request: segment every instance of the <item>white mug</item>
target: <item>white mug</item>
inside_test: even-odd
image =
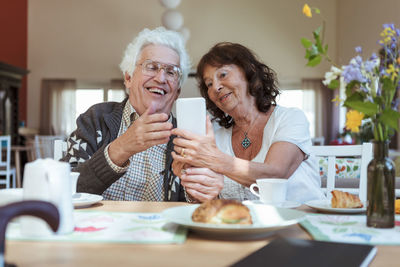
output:
[[[287,184],[288,180],[281,178],[264,178],[262,179],[257,179],[255,184],[254,182],[250,187],[250,191],[255,195],[259,197],[262,202],[267,204],[280,203],[284,202],[286,200]],[[258,187],[258,192],[254,190]]]
[[[56,234],[64,234],[73,232],[74,227],[73,214],[73,210],[70,175],[70,165],[65,162],[61,162],[48,158],[46,159],[38,159],[25,165],[23,185],[23,192],[24,200],[39,200],[48,201],[54,204],[58,209],[60,216],[60,224]],[[27,236],[47,236],[52,234],[52,232],[47,224],[43,220],[29,216],[23,216],[21,219],[21,234]]]
[[[70,172],[71,185],[72,195],[76,193],[77,186],[77,182],[80,174],[79,172]]]

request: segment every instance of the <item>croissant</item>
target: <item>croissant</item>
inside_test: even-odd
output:
[[[192,221],[197,222],[215,224],[252,224],[252,220],[249,209],[241,203],[235,200],[219,199],[214,200],[206,201],[196,208],[192,215]]]
[[[337,190],[333,190],[332,192],[331,190],[332,195],[331,204],[332,208],[362,208],[363,206],[358,196],[351,194],[350,193]]]

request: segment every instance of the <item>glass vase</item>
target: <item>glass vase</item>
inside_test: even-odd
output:
[[[394,228],[395,204],[395,167],[393,161],[388,156],[389,141],[377,142],[379,141],[373,141],[374,153],[372,161],[368,164],[367,181],[367,198],[368,202],[367,207],[367,226],[377,228]]]

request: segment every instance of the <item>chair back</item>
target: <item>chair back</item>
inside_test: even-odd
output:
[[[63,140],[55,140],[54,143],[54,159],[56,160],[60,160],[65,154],[67,150],[67,142]]]
[[[10,176],[12,175],[16,176],[11,172],[16,171],[11,169],[11,137],[8,135],[4,136],[0,136],[0,175],[6,177],[0,179],[0,184],[5,184],[6,188],[10,188]],[[13,186],[15,187],[15,181]],[[15,180],[16,179],[14,177],[13,180]],[[5,148],[5,151],[2,150]]]
[[[367,171],[368,163],[372,160],[373,152],[373,147],[372,143],[364,143],[361,145],[351,145],[329,146],[311,146],[311,155],[324,157],[328,157],[327,183],[326,194],[329,200],[332,197],[330,192],[335,189],[335,162],[337,157],[361,157],[360,176],[360,180],[359,187],[356,191],[358,194],[361,201],[366,201],[367,189]],[[340,190],[345,191],[352,191],[347,188],[340,188]]]
[[[11,165],[11,138],[8,134],[7,136],[0,136],[0,145],[1,149],[0,158],[0,167],[5,167],[9,169]],[[5,148],[5,152],[3,155],[3,148]]]
[[[35,136],[34,145],[35,157],[36,159],[41,158],[54,158],[54,144],[55,140],[65,140],[65,136],[61,135],[37,135]]]

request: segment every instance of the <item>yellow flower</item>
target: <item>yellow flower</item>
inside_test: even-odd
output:
[[[353,132],[357,133],[359,132],[359,128],[361,125],[362,119],[364,118],[364,114],[361,112],[354,110],[350,110],[346,115],[346,129],[350,130]]]
[[[398,74],[397,75],[398,69],[399,68],[394,68],[393,64],[390,64],[386,70],[386,72],[390,75],[391,73],[391,80],[394,81]]]
[[[390,28],[388,27],[386,28],[382,31],[380,35],[383,37],[383,41],[380,41],[381,44],[387,44],[391,42],[393,36],[395,36],[396,32]]]
[[[338,106],[339,106],[340,102],[342,101],[339,96],[340,95],[336,95],[336,97],[330,101],[332,102],[336,102],[335,105]]]
[[[311,8],[307,5],[309,4],[305,4],[303,7],[303,11],[302,9],[304,15],[310,18],[312,17],[312,15]]]

